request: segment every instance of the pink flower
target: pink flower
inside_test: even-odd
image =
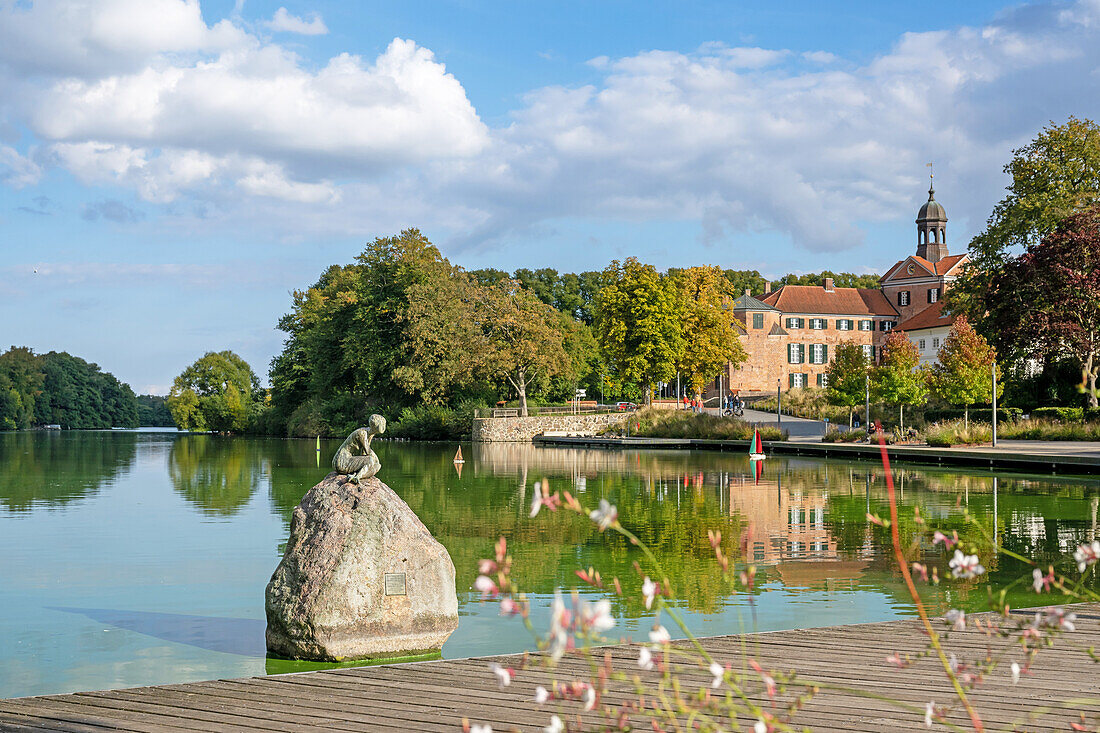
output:
[[[499,589],[495,582],[486,575],[480,575],[475,581],[474,586],[481,594],[482,599],[491,596],[495,596],[499,593]]]
[[[1094,541],[1090,544],[1086,543],[1081,544],[1074,553],[1074,559],[1078,562],[1079,571],[1083,573],[1087,567],[1096,563],[1100,558],[1100,541]]]
[[[952,626],[952,630],[961,631],[966,628],[966,615],[964,611],[957,609],[950,609],[945,615],[943,620]]]
[[[493,560],[485,559],[479,560],[479,574],[488,575],[496,572],[498,568],[497,564]]]
[[[777,686],[774,678],[763,669],[754,659],[750,659],[749,661],[754,670],[760,675],[765,687],[768,696],[774,698],[777,690]]]
[[[912,568],[913,572],[919,576],[924,581],[928,581],[928,571],[926,566],[917,562],[912,563]]]
[[[645,600],[645,606],[647,610],[651,608],[655,596],[658,590],[658,586],[647,576],[645,575],[642,586],[642,593]]]
[[[616,523],[618,514],[615,506],[611,504],[605,499],[600,499],[599,508],[591,511],[589,514],[590,518],[597,524],[601,532]]]
[[[511,668],[506,668],[496,663],[490,663],[490,669],[497,678],[499,686],[502,689],[510,685],[515,675],[515,670]]]
[[[977,555],[966,555],[960,550],[956,549],[953,557],[948,564],[952,571],[953,577],[967,579],[975,577],[985,572],[984,568],[980,563]]]
[[[1076,619],[1076,613],[1068,613],[1062,608],[1053,608],[1048,611],[1046,616],[1044,622],[1048,627],[1055,628],[1069,632],[1075,631],[1075,627],[1074,623]]]
[[[1033,587],[1036,593],[1041,593],[1045,590],[1049,590],[1053,581],[1053,570],[1044,575],[1040,569],[1036,568],[1033,571]]]
[[[639,657],[637,663],[640,668],[647,671],[651,671],[654,667],[653,657],[649,647],[642,646],[639,651]]]
[[[712,662],[709,667],[709,671],[713,678],[711,685],[711,688],[718,688],[722,683],[724,678],[725,670],[723,667],[715,662]]]
[[[503,597],[500,602],[500,614],[506,616],[515,615],[521,612],[520,605],[514,601],[511,597]]]
[[[958,537],[957,532],[953,532],[951,539],[945,535],[941,531],[936,530],[933,535],[933,543],[934,545],[942,542],[947,550],[950,550],[958,541]]]

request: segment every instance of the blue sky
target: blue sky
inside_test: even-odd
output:
[[[350,261],[372,237],[418,226],[455,262],[469,268],[553,267],[564,271],[602,268],[610,259],[634,255],[662,267],[707,263],[779,275],[825,269],[878,273],[915,248],[914,215],[927,194],[927,161],[935,160],[937,197],[949,213],[948,245],[959,252],[1004,192],[1003,163],[1046,124],[1073,115],[1100,120],[1100,1],[1039,3],[727,2],[234,2],[185,0],[0,1],[0,343],[69,351],[99,364],[142,391],[166,392],[174,376],[206,350],[234,349],[263,376],[282,340],[274,325],[290,304],[290,290],[307,287],[327,264]]]

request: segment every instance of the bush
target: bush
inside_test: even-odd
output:
[[[1066,422],[1082,422],[1084,419],[1084,410],[1080,407],[1040,407],[1033,410],[1030,414],[1031,418],[1056,420]]]
[[[925,429],[924,436],[928,445],[936,447],[950,447],[954,445],[967,445],[984,443],[992,441],[992,424],[971,421],[967,427],[962,420],[934,423]]]
[[[843,431],[836,428],[830,428],[826,434],[822,437],[822,442],[831,443],[849,443],[862,442],[866,440],[867,434],[865,430],[859,429],[847,430]]]
[[[704,413],[695,413],[690,411],[661,409],[648,407],[630,415],[627,422],[629,434],[644,437],[689,438],[731,440],[750,440],[753,434],[753,426],[738,418],[717,416]],[[759,430],[762,440],[786,440],[788,433],[774,427],[761,427]],[[604,434],[617,434],[623,429],[619,424],[605,429]]]
[[[1089,422],[1100,421],[1100,407],[1086,407],[1083,411],[1084,421]]]
[[[1029,419],[998,427],[998,436],[1005,439],[1030,440],[1096,441],[1100,440],[1100,423],[1067,422],[1039,419]]]
[[[965,411],[961,408],[939,408],[937,409],[926,409],[923,416],[926,423],[932,423],[951,422],[964,419]],[[998,407],[998,423],[1022,419],[1023,409],[1015,407]],[[969,420],[989,422],[991,414],[991,406],[971,406],[969,410]]]
[[[473,403],[464,403],[455,408],[436,405],[423,405],[403,409],[396,423],[387,430],[387,434],[395,437],[413,440],[434,441],[447,441],[466,440],[470,438],[474,411],[478,406]]]

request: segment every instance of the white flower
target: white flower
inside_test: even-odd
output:
[[[609,600],[602,599],[592,604],[582,601],[580,607],[580,620],[584,626],[598,632],[606,631],[614,627],[615,620],[611,613],[611,605]]]
[[[565,621],[566,611],[560,590],[556,590],[554,599],[551,605],[551,621],[549,645],[548,649],[554,662],[559,661],[564,654],[568,646],[568,635],[565,629]]]
[[[985,572],[984,568],[979,562],[977,555],[966,555],[960,550],[956,549],[953,558],[949,561],[949,565],[955,578],[963,578],[967,579],[975,577]]]
[[[1018,663],[1014,661],[1012,662],[1010,667],[1012,680],[1013,684],[1018,683],[1021,669]]]
[[[953,630],[958,631],[964,630],[966,626],[966,615],[964,611],[957,609],[951,609],[945,614],[944,619],[947,623],[951,625]]]
[[[652,581],[648,576],[645,575],[642,586],[642,591],[645,602],[645,606],[647,610],[651,608],[652,603],[657,592],[658,588],[657,584]]]
[[[642,645],[639,652],[638,665],[641,669],[648,671],[652,670],[654,667],[653,657],[650,648]]]
[[[768,726],[766,722],[762,719],[758,719],[753,728],[754,733],[768,733]]]
[[[541,482],[535,481],[534,487],[531,511],[530,512],[530,518],[534,518],[538,514],[542,504]]]
[[[494,675],[497,677],[500,688],[502,689],[510,684],[515,675],[514,669],[506,668],[496,663],[491,663],[489,666]]]
[[[1074,553],[1074,558],[1078,564],[1079,571],[1083,573],[1087,567],[1097,562],[1100,558],[1100,540],[1094,541],[1090,544],[1086,543],[1080,545]]]
[[[670,642],[671,638],[669,632],[665,627],[659,625],[649,632],[649,638],[652,643],[657,644],[666,644]]]
[[[1076,619],[1076,613],[1068,613],[1062,608],[1054,608],[1048,611],[1044,621],[1047,626],[1057,628],[1069,632],[1075,631],[1075,627],[1074,623]]]
[[[1037,568],[1033,570],[1033,587],[1036,593],[1041,593],[1045,584],[1045,577],[1040,569]]]
[[[547,689],[540,685],[535,687],[535,694],[534,701],[538,704],[543,704],[550,699],[550,695]]]
[[[592,510],[589,515],[592,520],[597,523],[600,531],[605,530],[617,521],[617,508],[605,499],[601,499],[598,509]]]
[[[584,710],[589,711],[593,710],[596,704],[596,694],[594,689],[592,686],[588,686],[585,691],[583,696],[584,704]]]
[[[926,706],[924,720],[925,726],[930,728],[932,725],[932,721],[934,710],[934,702],[929,702]]]
[[[483,725],[475,724],[470,727],[470,733],[492,733],[492,729],[490,725]]]
[[[709,667],[709,672],[712,674],[713,678],[711,685],[712,688],[716,688],[720,686],[723,680],[725,671],[723,667],[716,662],[712,662]]]
[[[556,715],[552,715],[549,725],[544,728],[544,733],[562,733],[565,731],[565,727],[560,717]]]

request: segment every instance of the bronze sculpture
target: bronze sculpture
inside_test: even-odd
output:
[[[361,427],[352,432],[339,448],[332,461],[332,467],[339,474],[347,474],[351,483],[358,483],[362,479],[373,478],[381,468],[380,461],[370,446],[374,436],[385,432],[386,422],[384,417],[374,413],[368,420],[368,427]]]

